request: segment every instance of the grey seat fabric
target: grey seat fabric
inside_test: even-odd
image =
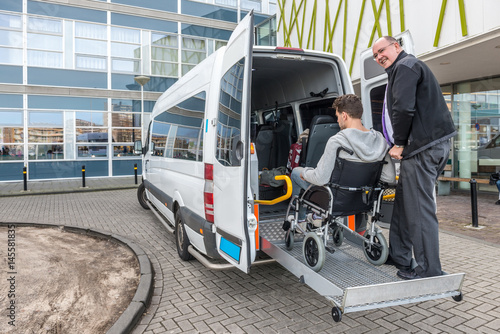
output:
[[[265,168],[270,169],[271,155],[273,141],[274,135],[273,131],[273,127],[268,125],[264,125],[259,131],[256,138],[256,143],[255,143],[258,160],[258,170],[262,170]]]
[[[311,121],[305,157],[303,161],[303,166],[315,168],[322,155],[323,155],[326,144],[330,137],[334,135],[340,131],[340,127],[333,117],[329,115],[315,115]]]
[[[291,137],[292,123],[287,120],[281,120],[276,126],[273,131],[274,136],[274,140],[271,155],[271,159],[270,163],[273,168],[282,166],[286,166],[289,152],[292,141]]]

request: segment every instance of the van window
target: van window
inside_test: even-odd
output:
[[[223,166],[240,166],[240,161],[236,156],[236,145],[240,139],[241,125],[242,96],[244,73],[244,58],[230,68],[225,74],[221,80],[221,86],[218,113],[217,135],[216,142],[216,158]]]
[[[153,121],[151,139],[154,144],[154,150],[151,155],[173,158],[197,161],[202,161],[203,153],[203,123],[205,108],[206,96],[206,92],[201,92],[189,98],[161,113],[156,116]]]
[[[310,127],[310,124],[313,117],[317,115],[331,115],[336,121],[336,111],[331,107],[334,101],[333,97],[328,99],[325,99],[302,104],[299,107],[303,129],[304,130]]]

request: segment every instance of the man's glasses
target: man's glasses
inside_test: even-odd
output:
[[[379,54],[383,53],[388,47],[394,44],[394,43],[395,42],[391,43],[388,45],[380,49],[379,49],[377,53],[373,54],[373,59],[376,60]]]

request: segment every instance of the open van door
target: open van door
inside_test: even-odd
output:
[[[361,97],[364,111],[363,116],[363,121],[366,128],[373,128],[378,131],[382,132],[382,109],[385,93],[385,88],[387,84],[387,75],[384,68],[377,63],[373,58],[373,53],[370,46],[370,48],[362,52],[360,56],[361,72]],[[408,30],[400,34],[394,36],[405,51],[410,54],[414,54],[414,47],[412,38],[410,33]]]
[[[254,234],[257,227],[257,222],[251,210],[249,194],[249,184],[250,144],[249,140],[250,112],[251,74],[252,63],[254,16],[252,11],[240,22],[230,37],[224,53],[220,74],[220,86],[216,132],[216,160],[213,167],[214,223],[216,230],[216,243],[219,254],[229,262],[247,274],[255,256],[255,240],[249,236]]]

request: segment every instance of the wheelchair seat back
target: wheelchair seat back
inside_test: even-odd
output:
[[[346,160],[337,156],[334,169],[330,180],[329,187],[331,188],[333,197],[332,216],[345,216],[367,212],[371,210],[377,194],[372,190],[379,185],[382,168],[385,163],[384,161],[368,162],[363,162]],[[346,188],[358,188],[357,190]],[[358,189],[363,187],[365,190]],[[365,194],[368,189],[369,193]]]

